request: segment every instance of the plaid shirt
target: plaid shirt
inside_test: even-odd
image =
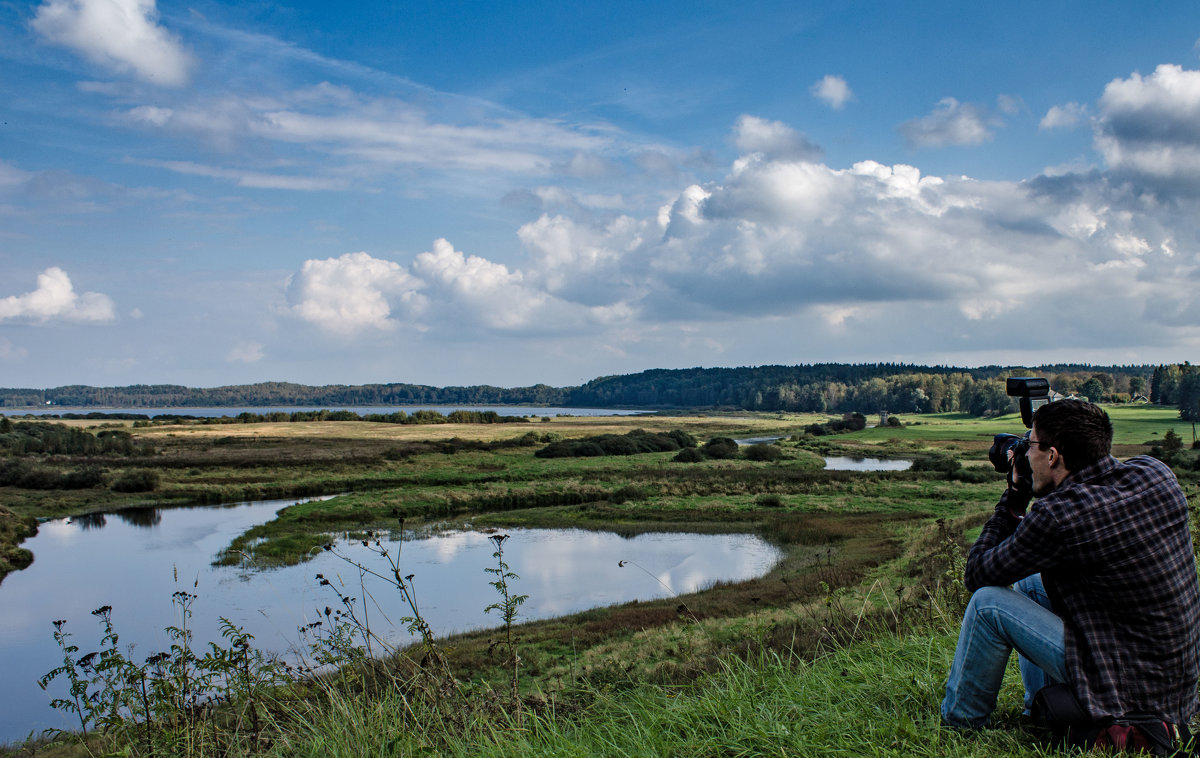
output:
[[[1070,475],[1052,492],[1036,501],[1020,521],[1008,512],[1006,492],[969,554],[964,581],[972,592],[982,586],[1005,586],[1040,571],[1054,610],[1064,621],[1066,670],[1069,682],[1084,708],[1096,718],[1139,712],[1149,712],[1177,724],[1186,724],[1199,708],[1196,685],[1200,674],[1200,596],[1186,500],[1170,468],[1155,459],[1140,456],[1123,463],[1109,456]]]

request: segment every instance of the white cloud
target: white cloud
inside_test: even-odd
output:
[[[240,342],[231,349],[227,355],[226,361],[233,363],[255,363],[260,361],[264,358],[263,344],[252,342]]]
[[[265,98],[225,96],[170,106],[145,104],[124,109],[116,117],[130,126],[199,140],[229,154],[243,143],[269,143],[303,165],[336,163],[360,175],[376,175],[384,171],[416,166],[444,173],[469,172],[545,176],[559,172],[573,177],[592,178],[617,175],[622,169],[611,153],[622,137],[614,131],[561,123],[556,120],[518,117],[492,106],[480,105],[464,115],[445,107],[440,115],[403,101],[342,93],[338,99],[315,97],[311,89]],[[234,180],[249,176],[257,182],[262,173],[238,168],[200,167],[182,162],[162,162],[164,168]],[[316,178],[324,186],[333,180]],[[269,183],[244,186],[276,186]]]
[[[346,189],[350,184],[347,180],[338,178],[316,177],[269,173],[245,169],[213,167],[185,161],[136,161],[140,165],[155,167],[186,175],[199,176],[230,181],[241,187],[260,189],[274,189],[298,191],[326,191]]]
[[[28,352],[25,348],[17,346],[5,338],[0,337],[0,360],[11,361],[19,361],[23,360],[28,356]]]
[[[990,141],[993,136],[993,129],[999,122],[983,107],[967,103],[961,103],[953,97],[946,97],[939,101],[933,112],[926,116],[905,122],[897,128],[911,148],[940,147],[950,145],[972,145]]]
[[[131,72],[142,80],[166,86],[178,86],[186,83],[194,61],[177,37],[159,25],[155,0],[49,0],[37,9],[31,26],[48,41],[74,49],[93,62],[119,72]]]
[[[831,74],[825,76],[810,87],[810,93],[815,97],[836,110],[841,110],[847,102],[854,99],[853,93],[843,77]]]
[[[434,241],[432,251],[417,255],[412,270],[429,284],[430,295],[440,310],[456,312],[455,323],[482,325],[486,328],[505,330],[525,328],[533,325],[533,320],[551,300],[547,293],[525,286],[522,273],[510,271],[506,266],[474,255],[468,256],[458,251],[445,238]]]
[[[302,302],[325,305],[319,321],[356,327],[411,327],[443,340],[492,335],[588,334],[607,350],[640,356],[656,349],[682,350],[678,328],[694,325],[738,361],[743,342],[760,332],[745,326],[760,319],[763,350],[769,334],[797,346],[812,344],[842,356],[840,339],[860,344],[864,361],[878,348],[897,360],[916,333],[948,354],[982,345],[1034,351],[1060,348],[1066,338],[1082,350],[1144,344],[1147,334],[1169,334],[1173,344],[1200,340],[1200,250],[1180,240],[1195,240],[1200,200],[1154,205],[1099,170],[1045,174],[1021,183],[923,175],[916,166],[863,160],[846,169],[783,154],[796,150],[753,150],[735,161],[721,181],[687,185],[652,214],[599,214],[559,186],[545,186],[530,195],[556,208],[519,228],[525,259],[507,264],[459,251],[442,238],[407,267],[358,254],[324,262],[309,261],[297,279],[333,279],[307,270],[320,262],[341,272],[367,267],[370,272],[329,290],[338,293],[294,299],[297,316]],[[736,129],[744,148],[765,147],[794,135],[784,124],[745,117]],[[1025,321],[1054,318],[1063,328],[1055,332],[1019,331],[1022,344],[1014,346],[1013,316]],[[359,316],[329,315],[343,298],[363,309]]]
[[[1096,126],[1095,144],[1110,168],[1120,173],[1130,173],[1154,184],[1163,183],[1200,192],[1200,71],[1186,70],[1177,65],[1162,64],[1148,78],[1135,73],[1126,79],[1115,79],[1107,85],[1101,98]]]
[[[113,301],[106,295],[94,292],[76,293],[67,273],[59,267],[50,267],[37,276],[37,289],[28,293],[0,298],[0,320],[20,320],[43,324],[60,321],[73,322],[107,322],[115,319],[115,309]]]
[[[423,284],[409,274],[398,263],[374,258],[363,251],[322,260],[307,260],[288,284],[288,299],[293,314],[327,331],[340,334],[350,334],[368,329],[392,329],[398,324],[392,317],[393,305],[401,306],[411,314],[419,314],[425,302],[418,290]]]
[[[1086,106],[1075,102],[1069,102],[1062,105],[1055,105],[1050,108],[1039,123],[1039,129],[1043,130],[1062,129],[1072,129],[1088,116],[1088,110]]]
[[[997,95],[997,109],[1001,112],[1007,115],[1015,115],[1026,109],[1024,101],[1018,96],[1003,94]]]
[[[30,180],[35,175],[19,169],[3,161],[0,161],[0,190],[14,188],[19,186]]]
[[[823,151],[797,131],[779,121],[770,121],[750,115],[741,115],[734,128],[734,144],[743,153],[762,153],[773,158],[790,159],[818,159]]]

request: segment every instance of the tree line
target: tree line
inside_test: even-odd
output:
[[[1200,366],[1194,366],[1187,362],[1180,364],[1157,366],[1153,371],[1150,384],[1150,401],[1159,404],[1178,405],[1181,419],[1187,421],[1200,421]]]
[[[766,411],[838,413],[888,411],[894,413],[959,412],[980,416],[1005,413],[1016,407],[1004,391],[1004,378],[1016,375],[1046,376],[1056,391],[1100,401],[1123,402],[1151,392],[1153,402],[1175,403],[1193,367],[1115,366],[1060,364],[1031,367],[1000,367],[963,368],[886,363],[862,364],[824,364],[722,368],[655,369],[633,374],[600,377],[578,386],[558,388],[543,384],[509,389],[487,385],[438,387],[398,383],[387,384],[311,386],[282,382],[191,389],[180,385],[134,385],[122,387],[67,386],[50,389],[0,389],[0,409],[42,406],[143,408],[293,406],[514,405],[617,408],[721,408]],[[1156,400],[1151,378],[1166,370],[1159,384]]]

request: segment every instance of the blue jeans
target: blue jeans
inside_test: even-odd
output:
[[[982,587],[973,594],[965,613],[941,708],[943,723],[962,728],[983,728],[994,709],[1008,660],[1013,649],[1018,651],[1027,713],[1034,694],[1046,684],[1065,681],[1063,621],[1049,609],[1049,603],[1040,575],[1033,575],[1017,583],[1013,589],[1002,587]]]

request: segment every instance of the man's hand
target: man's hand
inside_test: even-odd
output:
[[[1032,497],[1032,482],[1028,477],[1022,477],[1014,460],[1014,453],[1011,449],[1007,452],[1009,465],[1006,478],[1010,492],[1006,502],[1010,513],[1017,518],[1023,517],[1029,501]]]

